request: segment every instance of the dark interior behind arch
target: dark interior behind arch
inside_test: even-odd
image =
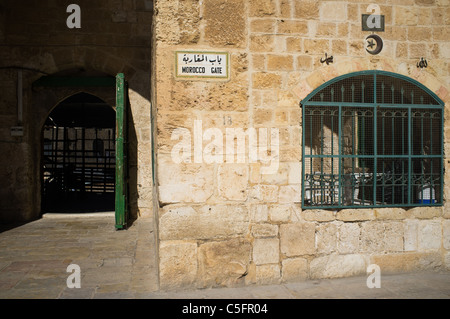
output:
[[[67,98],[55,107],[46,120],[42,133],[43,137],[42,166],[42,212],[81,212],[114,211],[115,154],[115,112],[113,108],[98,97],[84,92],[80,92]]]

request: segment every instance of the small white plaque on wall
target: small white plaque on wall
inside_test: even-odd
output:
[[[229,77],[229,52],[212,52],[190,51],[176,51],[175,58],[175,64],[176,78],[221,79],[227,80]]]
[[[11,136],[16,137],[20,137],[24,135],[24,133],[23,126],[14,126],[16,127],[11,127]]]

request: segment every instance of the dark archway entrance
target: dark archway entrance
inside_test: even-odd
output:
[[[109,211],[114,211],[115,167],[115,111],[111,106],[96,96],[85,93],[79,93],[69,97],[57,105],[47,118],[42,131],[43,144],[42,155],[42,212],[60,212],[75,213]]]

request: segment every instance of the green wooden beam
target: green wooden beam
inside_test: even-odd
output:
[[[127,221],[126,219],[127,215],[127,201],[126,194],[127,196],[126,177],[126,160],[125,137],[126,139],[125,130],[125,122],[126,90],[125,82],[123,74],[118,74],[116,78],[116,154],[116,159],[115,204],[115,225],[116,229],[122,229],[126,227]]]

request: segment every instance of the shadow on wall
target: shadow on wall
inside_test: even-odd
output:
[[[119,73],[124,73],[129,85],[131,105],[129,117],[129,144],[131,148],[129,159],[131,216],[138,216],[137,163],[140,129],[148,129],[150,120],[150,93],[153,2],[146,1],[144,6],[140,1],[126,6],[118,5],[112,0],[107,0],[102,3],[82,0],[79,4],[82,9],[82,28],[74,30],[66,27],[66,20],[69,15],[66,10],[68,4],[59,3],[50,5],[31,6],[24,0],[1,3],[0,18],[0,82],[4,89],[0,98],[0,148],[4,151],[0,155],[0,198],[3,204],[0,208],[0,222],[27,221],[39,218],[41,205],[41,158],[43,144],[41,132],[44,123],[53,108],[66,98],[83,91],[97,96],[111,106],[115,105],[115,89],[87,87],[57,87],[32,89],[32,84],[44,75],[71,76],[109,76],[114,77]],[[23,122],[17,123],[17,86],[19,68],[23,74]],[[23,124],[24,137],[11,137],[10,128]],[[139,21],[133,20],[138,12]],[[118,34],[111,30],[121,30]],[[16,29],[17,24],[24,26]]]

